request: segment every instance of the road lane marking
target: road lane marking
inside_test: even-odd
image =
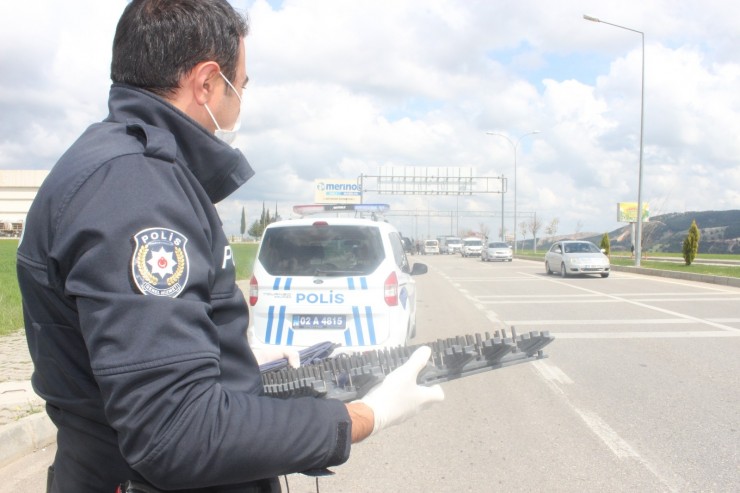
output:
[[[711,290],[732,293],[737,293],[737,287],[718,284],[714,284],[695,281],[639,274],[624,274],[624,273],[616,278],[622,280],[638,280],[647,282],[648,281],[657,283],[672,284],[679,285],[679,286],[700,288],[704,290]]]
[[[682,478],[668,470],[665,475],[650,461],[645,458],[597,414],[576,405],[565,392],[563,386],[572,385],[574,381],[555,365],[540,360],[532,363],[533,368],[546,384],[583,422],[592,433],[620,460],[633,460],[652,474],[668,491],[675,492],[681,491],[686,483]],[[597,292],[576,286],[572,286],[587,292],[587,296],[611,298],[612,301],[619,301],[641,306],[676,317],[675,319],[653,319],[652,323],[665,324],[687,324],[697,322],[714,326],[724,329],[719,331],[655,332],[629,332],[620,334],[588,332],[581,333],[565,332],[552,334],[557,338],[565,339],[585,338],[589,339],[606,338],[686,337],[733,337],[740,336],[740,330],[721,324],[737,322],[737,319],[702,319],[644,304],[634,300],[626,299],[627,293],[621,297]],[[487,305],[484,311],[489,319],[497,314],[489,309],[490,305],[497,305],[497,301],[482,301],[481,297],[474,297],[466,289],[463,295],[477,307]],[[594,324],[594,321],[531,321],[531,325],[554,325],[560,323]],[[459,289],[462,282],[480,282],[480,279],[451,278],[446,275],[441,275]],[[640,320],[602,320],[595,322],[601,324],[628,324],[640,323]],[[529,321],[506,322],[512,326],[529,324]],[[529,275],[532,281],[542,280],[541,276]],[[548,277],[548,281],[569,285]],[[496,280],[523,280],[514,277]],[[504,323],[500,318],[495,322]],[[672,296],[666,293],[659,296]]]
[[[529,300],[525,299],[517,300],[506,300],[484,301],[487,304],[556,304],[560,303],[577,304],[602,303],[620,303],[622,300],[614,299],[578,299],[574,298],[566,301],[560,300]]]
[[[688,293],[684,294],[678,293],[610,293],[609,295],[627,299],[640,300],[647,298],[652,301],[652,298],[659,297],[674,297],[664,299],[667,301],[702,301],[706,300],[715,301],[719,300],[734,301],[740,300],[740,295],[736,295],[715,293]],[[486,294],[478,295],[482,298],[503,299],[533,298],[558,299],[567,299],[571,298],[603,296],[603,294],[550,294]],[[688,300],[683,298],[690,298]]]
[[[553,392],[560,397],[563,401],[586,425],[589,430],[619,459],[633,460],[645,468],[664,486],[671,492],[681,491],[686,481],[674,474],[670,474],[676,479],[670,479],[664,474],[650,461],[645,458],[625,440],[605,421],[596,413],[582,408],[573,403],[561,386],[563,384],[572,384],[573,382],[565,373],[554,365],[540,361],[532,362],[532,366]]]
[[[524,326],[550,325],[631,325],[638,324],[642,325],[685,324],[693,324],[694,322],[690,320],[672,318],[670,319],[604,319],[600,320],[586,319],[548,320],[508,320],[508,323],[513,326],[523,325]]]
[[[613,299],[659,312],[676,317],[711,326],[723,330],[740,333],[740,329],[719,323],[713,322],[709,319],[705,319],[658,307],[621,297],[613,295],[607,293],[603,293],[562,281],[554,280],[549,280],[549,282],[560,284],[592,294],[598,294],[607,298]]]
[[[541,377],[548,381],[552,381],[564,384],[573,384],[573,380],[569,378],[566,374],[555,365],[548,363],[544,360],[537,360],[532,363],[533,367],[539,372]]]
[[[656,298],[636,299],[628,300],[627,298],[611,299],[599,299],[594,295],[588,295],[579,297],[578,295],[564,296],[549,296],[533,295],[530,300],[526,295],[519,297],[522,299],[509,299],[516,297],[510,296],[478,295],[476,298],[486,303],[507,304],[520,304],[525,303],[548,304],[553,304],[565,302],[570,303],[610,303],[627,301],[636,302],[676,302],[685,303],[687,300],[672,298]],[[704,298],[689,300],[694,303],[724,301],[731,302],[735,302],[740,301],[740,298],[729,299],[727,298]],[[613,295],[600,295],[603,296],[615,296]]]
[[[622,332],[618,333],[598,332],[584,332],[580,333],[574,332],[557,332],[551,331],[550,334],[557,339],[646,339],[650,338],[659,339],[682,338],[731,338],[740,337],[740,332],[720,331],[682,331],[677,332],[673,331],[669,332]]]
[[[641,462],[641,455],[633,448],[612,428],[602,419],[597,414],[580,409],[575,406],[571,406],[573,409],[586,424],[607,446],[618,458],[634,458]]]
[[[563,302],[574,303],[589,303],[598,302],[602,303],[619,302],[626,300],[634,302],[678,302],[683,303],[690,301],[693,303],[724,301],[729,302],[735,302],[740,301],[740,297],[734,298],[694,298],[690,300],[675,298],[653,298],[651,297],[630,299],[625,297],[617,297],[619,299],[599,299],[605,296],[614,297],[616,296],[612,294],[592,295],[585,295],[478,295],[477,294],[476,298],[487,303],[515,304],[526,303],[559,303]]]

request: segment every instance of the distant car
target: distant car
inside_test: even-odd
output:
[[[438,240],[425,240],[423,247],[423,254],[427,255],[430,254],[440,254],[439,244]]]
[[[559,241],[553,244],[545,256],[545,267],[547,274],[558,273],[563,277],[570,275],[585,274],[599,274],[604,278],[608,277],[610,272],[610,262],[604,251],[599,249],[595,244],[587,241]]]
[[[462,246],[460,252],[463,257],[476,256],[480,256],[483,247],[483,243],[481,239],[476,237],[470,237],[462,239]]]
[[[458,237],[448,237],[445,239],[446,249],[444,253],[451,254],[459,253],[462,247],[462,239]]]
[[[507,261],[511,262],[513,258],[512,248],[506,242],[490,242],[481,252],[481,261]]]
[[[255,259],[248,297],[250,312],[248,338],[254,347],[292,346],[299,350],[326,341],[341,344],[337,352],[350,352],[403,346],[415,335],[417,294],[415,276],[427,272],[425,264],[416,263],[412,266],[403,250],[401,234],[387,222],[360,218],[329,217],[307,218],[277,221],[266,228]]]

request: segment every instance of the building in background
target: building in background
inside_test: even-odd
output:
[[[0,170],[0,236],[7,237],[20,237],[27,214],[40,186],[48,174],[50,170]]]

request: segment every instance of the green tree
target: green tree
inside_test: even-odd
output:
[[[608,233],[604,233],[601,240],[600,247],[601,249],[605,250],[605,254],[608,256],[610,255],[610,241],[608,235]]]
[[[242,208],[241,221],[240,231],[242,238],[243,238],[247,228],[246,221],[246,216],[245,207]]]
[[[260,214],[260,219],[254,221],[250,227],[248,231],[249,236],[256,239],[260,239],[262,237],[264,230],[266,226],[266,221],[269,217],[269,211],[265,210],[264,202],[263,201],[261,216]]]
[[[277,203],[276,206],[275,215],[271,216],[269,209],[265,208],[264,202],[263,201],[261,216],[260,214],[260,219],[253,222],[248,231],[248,235],[256,239],[261,238],[267,225],[268,225],[280,219],[280,217],[277,212]]]
[[[695,258],[699,247],[700,233],[695,220],[693,220],[688,232],[687,236],[684,241],[682,251],[686,266],[691,265]]]

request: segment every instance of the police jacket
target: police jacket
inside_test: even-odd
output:
[[[91,126],[60,159],[43,183],[29,213],[17,256],[27,338],[35,368],[32,380],[35,390],[47,403],[47,412],[58,428],[55,491],[82,493],[113,493],[117,484],[129,479],[143,481],[162,489],[220,492],[279,491],[278,475],[341,464],[349,457],[351,423],[344,405],[336,400],[306,398],[283,400],[264,397],[258,367],[245,336],[249,314],[243,295],[235,284],[235,265],[214,204],[229,195],[254,174],[245,158],[167,102],[146,91],[116,83],[111,87],[108,119]]]

